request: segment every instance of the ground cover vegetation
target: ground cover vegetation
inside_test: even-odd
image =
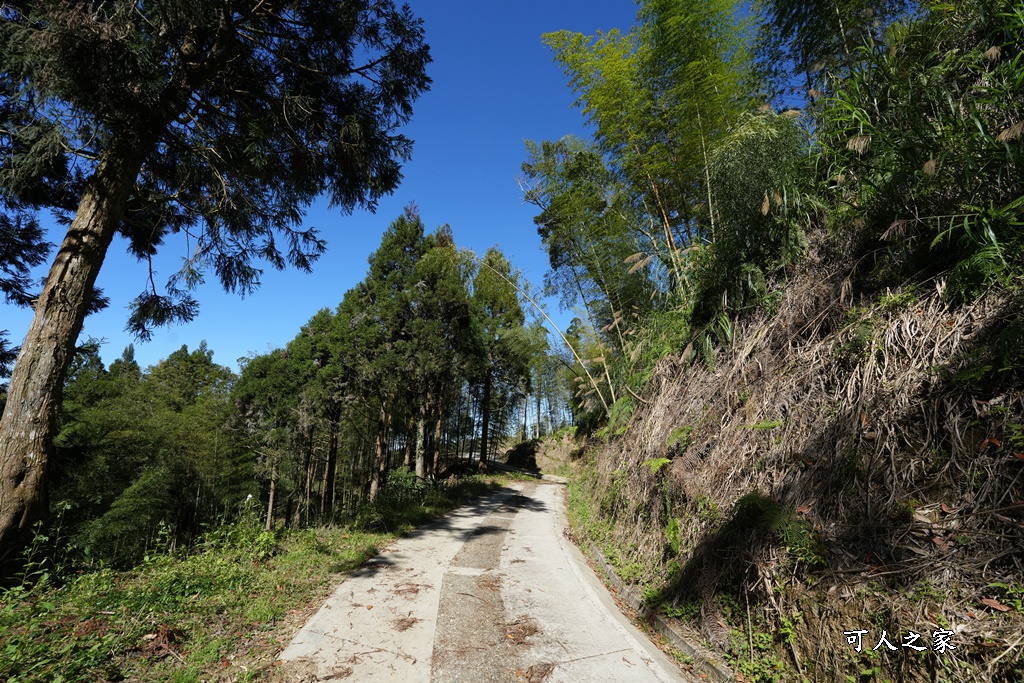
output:
[[[590,371],[575,383],[578,430],[592,438],[574,486],[571,515],[578,539],[596,542],[626,578],[642,586],[651,605],[678,620],[746,680],[1020,680],[1024,627],[1021,537],[1024,400],[1021,136],[1024,132],[1024,12],[1012,2],[796,2],[765,0],[748,6],[722,0],[644,0],[633,29],[586,36],[564,32],[544,36],[591,126],[592,136],[529,143],[521,181],[552,263],[546,286],[581,313],[566,336]],[[936,653],[934,633],[946,632],[957,649]],[[924,635],[924,652],[903,646],[910,631]],[[861,649],[843,632],[866,630]]]
[[[0,676],[11,683],[89,681],[243,681],[271,679],[275,658],[349,570],[353,570],[402,533],[494,489],[497,481],[476,475],[426,492],[408,489],[381,508],[388,529],[356,524],[265,529],[265,508],[256,498],[240,504],[231,521],[208,528],[197,542],[184,548],[167,529],[152,539],[141,562],[127,571],[109,567],[84,571],[72,564],[54,564],[53,538],[37,534],[16,587],[4,591],[0,605]]]

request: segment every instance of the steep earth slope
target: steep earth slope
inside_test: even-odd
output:
[[[932,681],[1024,680],[1024,480],[1024,322],[1021,298],[996,290],[968,304],[949,305],[941,278],[898,290],[874,290],[844,249],[818,241],[782,290],[775,309],[734,325],[729,343],[706,360],[690,349],[662,361],[622,435],[590,451],[582,463],[572,506],[574,530],[598,542],[626,578],[643,586],[649,603],[681,621],[697,638],[725,653],[743,680]]]

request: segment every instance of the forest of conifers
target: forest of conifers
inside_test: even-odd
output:
[[[542,36],[576,96],[592,136],[528,142],[520,182],[551,264],[544,291],[580,313],[557,344],[531,312],[530,287],[497,248],[480,257],[459,249],[445,226],[430,232],[413,206],[390,224],[364,278],[333,310],[319,311],[284,349],[246,359],[238,375],[212,362],[212,349],[183,349],[144,371],[130,350],[105,369],[94,346],[71,339],[52,444],[45,529],[60,525],[60,542],[46,547],[70,567],[132,566],[154,547],[187,546],[252,503],[267,531],[360,519],[496,454],[508,438],[529,439],[568,425],[602,445],[580,475],[575,522],[613,551],[667,613],[696,622],[751,680],[778,680],[818,656],[816,674],[925,680],[925,668],[851,659],[824,662],[802,620],[777,607],[792,586],[810,591],[839,560],[824,550],[844,528],[843,547],[879,576],[870,591],[909,594],[908,606],[941,593],[984,596],[1009,616],[978,638],[960,676],[1013,680],[1022,673],[1013,643],[1021,613],[1019,500],[1024,441],[1024,321],[1021,301],[1024,255],[1024,7],[1008,0],[929,2],[891,0],[640,0],[634,28],[589,36],[563,31]],[[170,217],[173,228],[208,219],[212,241],[282,229],[293,239],[288,261],[306,268],[318,244],[284,218],[269,227],[253,217],[275,198],[270,191],[237,223],[197,197]],[[272,171],[277,182],[296,169],[305,173],[279,215],[325,189],[345,206],[393,186],[390,166],[355,188],[324,170],[335,161],[351,171],[365,161],[328,155]],[[114,226],[144,254],[161,243],[134,227],[174,204],[168,188],[192,180],[160,166],[141,179]],[[56,153],[3,171],[4,207],[14,213],[69,201],[50,195],[60,171]],[[5,219],[0,266],[16,277],[0,282],[11,300],[30,303],[19,277],[40,261],[30,223]],[[891,534],[937,512],[963,511],[963,537],[952,533],[910,553]],[[191,316],[188,297],[175,292],[142,296],[132,315],[137,330]],[[717,574],[725,600],[697,576],[725,559],[739,534],[775,559],[734,563]],[[4,68],[76,103],[81,96],[48,70],[34,70],[29,48]],[[125,105],[112,87],[110,108],[93,111],[96,138],[117,150]],[[976,553],[935,582],[916,560],[952,543]],[[757,487],[694,486],[705,460],[734,457],[717,468]],[[793,366],[806,361],[817,377],[773,403],[761,384],[785,385]],[[914,345],[899,334],[918,339],[950,330],[897,377],[886,375]],[[771,381],[742,383],[758,352],[782,353]],[[214,188],[220,162],[194,147],[183,158]],[[206,256],[229,290],[245,277],[245,259],[225,264]],[[678,389],[696,419],[672,424],[663,398]],[[836,428],[800,452],[770,432],[801,439],[829,419]],[[42,148],[56,126],[5,142],[7,151]],[[265,168],[251,159],[232,170],[243,195]],[[783,412],[821,387],[821,415]],[[752,635],[732,638],[725,625],[774,633],[757,649]],[[809,480],[847,476],[817,502]],[[909,393],[884,400],[872,391],[902,383]],[[406,103],[427,84],[407,73]],[[749,422],[726,434],[725,422],[746,412]],[[3,115],[27,130],[25,107]],[[741,446],[719,456],[716,448],[742,436]],[[845,496],[857,502],[856,517],[837,503]],[[90,303],[86,286],[77,301],[83,318]],[[943,347],[953,337],[972,346]],[[230,138],[227,150],[250,149]]]
[[[94,342],[80,347],[68,377],[57,435],[49,495],[54,517],[60,517],[64,539],[92,563],[132,566],[157,542],[188,545],[208,526],[236,517],[247,499],[260,508],[268,530],[279,524],[298,527],[352,519],[371,503],[387,506],[388,474],[399,467],[404,471],[392,485],[397,496],[414,494],[416,479],[439,480],[476,471],[481,460],[493,459],[508,435],[533,438],[569,423],[566,367],[548,356],[548,336],[539,324],[524,325],[516,274],[496,248],[479,258],[456,247],[446,226],[429,235],[412,207],[386,231],[379,249],[370,257],[367,277],[346,294],[336,310],[320,310],[285,348],[244,359],[239,374],[213,362],[213,348],[181,349],[145,371],[134,360],[132,347],[105,369]]]

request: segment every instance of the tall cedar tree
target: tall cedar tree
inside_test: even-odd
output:
[[[69,0],[5,2],[0,7],[0,186],[5,205],[54,209],[69,222],[67,234],[55,258],[13,372],[0,431],[0,546],[7,554],[43,509],[45,476],[64,377],[105,254],[116,233],[128,239],[131,254],[149,259],[171,234],[185,233],[189,256],[162,296],[150,285],[135,301],[129,327],[144,338],[152,325],[195,316],[197,304],[188,294],[210,267],[227,290],[244,293],[257,286],[260,273],[253,259],[306,269],[325,247],[315,232],[298,227],[306,205],[324,192],[340,208],[371,207],[400,181],[400,164],[410,154],[411,142],[394,131],[411,116],[411,103],[430,85],[424,69],[430,60],[420,20],[391,0],[355,0],[348,2],[217,0],[82,3]]]
[[[448,401],[480,350],[480,335],[473,324],[468,287],[473,260],[456,248],[450,228],[446,224],[427,238],[426,251],[415,267],[416,286],[414,304],[416,314],[412,322],[416,357],[413,369],[415,389],[419,391],[413,452],[415,456],[415,473],[419,477],[437,474],[443,423],[449,411]],[[431,433],[426,433],[428,419]]]
[[[353,296],[346,295],[339,313],[349,319],[353,335],[348,349],[351,359],[348,364],[354,369],[354,388],[359,396],[377,415],[373,462],[368,495],[370,502],[374,502],[385,488],[390,467],[388,442],[394,420],[405,391],[405,378],[411,376],[415,363],[415,341],[412,335],[413,303],[416,287],[414,269],[425,248],[423,223],[413,207],[409,207],[406,212],[391,224],[382,239],[380,247],[369,258],[370,269],[365,280],[358,285]]]
[[[484,256],[473,282],[472,303],[482,328],[482,366],[479,373],[481,428],[480,451],[480,464],[486,463],[490,449],[491,423],[497,390],[508,389],[517,386],[529,376],[523,330],[524,316],[517,293],[518,277],[501,251],[495,247],[490,247]]]

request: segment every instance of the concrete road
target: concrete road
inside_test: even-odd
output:
[[[397,541],[343,583],[282,653],[282,673],[304,681],[499,682],[673,682],[690,680],[623,616],[577,550],[562,534],[565,524],[562,486],[529,482],[506,489]]]

